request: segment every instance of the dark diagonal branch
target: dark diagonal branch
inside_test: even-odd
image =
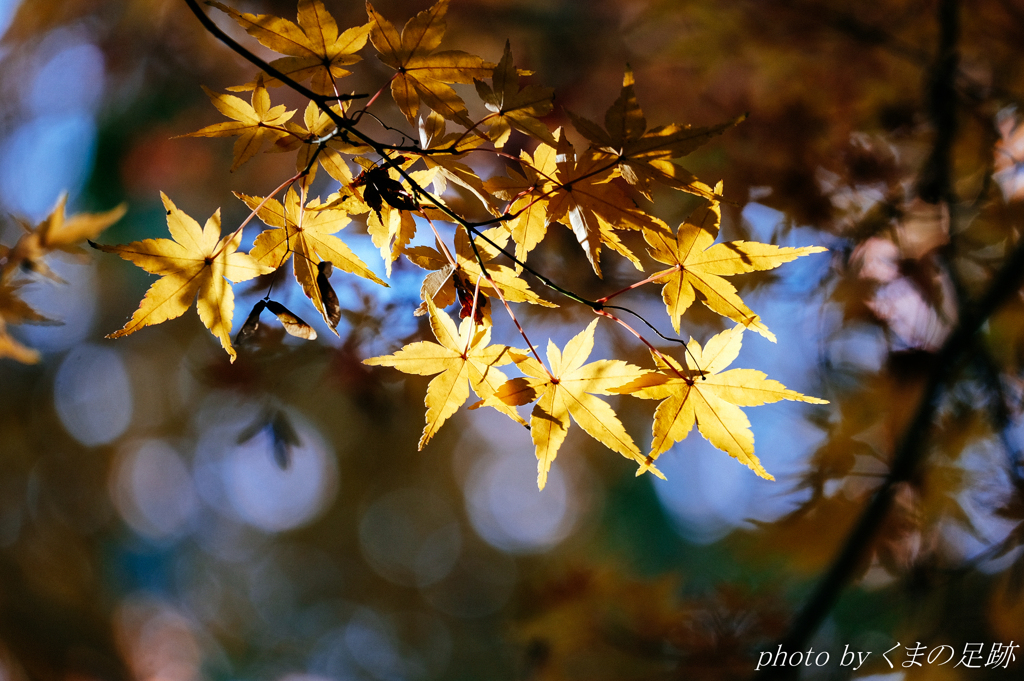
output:
[[[989,317],[1024,284],[1024,243],[1020,243],[993,279],[986,293],[973,305],[967,307],[968,312],[936,355],[933,369],[913,418],[904,432],[896,450],[889,473],[847,538],[845,544],[793,623],[786,637],[779,642],[786,651],[803,649],[854,574],[861,559],[890,510],[898,484],[910,480],[925,457],[927,440],[944,387],[974,346],[976,333]],[[764,668],[761,679],[780,678],[786,668]]]
[[[855,574],[890,510],[899,484],[912,479],[927,456],[928,437],[945,387],[954,377],[962,364],[976,347],[978,331],[991,315],[1024,284],[1024,241],[1013,251],[993,278],[986,292],[973,304],[961,297],[959,322],[937,354],[917,409],[896,447],[889,473],[866,507],[832,564],[792,623],[789,631],[779,643],[788,651],[803,649]],[[922,170],[918,186],[922,197],[933,202],[946,202],[953,220],[956,203],[952,188],[952,147],[956,132],[956,104],[955,81],[958,69],[959,0],[942,0],[939,7],[940,45],[927,82],[927,108],[935,128],[935,137],[931,154]],[[757,677],[761,679],[784,678],[793,671],[780,667],[766,667]]]
[[[311,100],[331,119],[343,139],[350,137],[357,139],[371,148],[381,157],[381,164],[396,171],[409,185],[414,195],[423,197],[435,208],[442,212],[453,222],[465,228],[469,233],[482,239],[518,266],[549,288],[574,301],[590,308],[599,315],[604,307],[603,301],[592,301],[561,286],[495,243],[482,232],[481,228],[488,225],[497,224],[513,219],[517,215],[505,213],[500,216],[479,222],[470,221],[455,212],[431,193],[425,190],[391,154],[405,152],[427,155],[432,154],[458,153],[457,142],[450,148],[423,149],[418,146],[386,145],[355,128],[357,119],[347,118],[330,107],[330,103],[341,99],[362,97],[362,95],[348,97],[327,96],[316,93],[274,67],[237,42],[218,27],[201,8],[197,0],[183,0],[208,32],[248,61],[296,92]],[[640,314],[626,308],[619,308],[639,318],[662,338],[676,342],[683,342],[664,335]],[[614,159],[605,167],[600,167],[573,180],[580,181],[604,171],[617,164],[619,159]],[[316,141],[319,151],[333,135],[329,135]],[[477,252],[478,265],[485,271],[484,263]]]

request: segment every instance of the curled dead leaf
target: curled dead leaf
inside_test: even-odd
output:
[[[316,331],[308,324],[281,304],[275,301],[269,300],[266,303],[266,308],[271,312],[276,315],[287,333],[293,336],[309,340],[315,340],[317,337]]]
[[[336,328],[341,318],[340,304],[337,296],[329,281],[329,278],[333,271],[333,264],[329,261],[322,261],[317,265],[318,271],[316,280],[318,289],[324,306],[324,316],[333,332],[337,335]]]

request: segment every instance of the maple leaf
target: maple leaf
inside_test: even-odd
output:
[[[216,137],[239,136],[234,145],[233,154],[232,172],[260,151],[265,142],[274,142],[283,137],[294,134],[285,126],[294,114],[295,110],[287,111],[284,105],[271,107],[271,101],[260,76],[253,90],[250,104],[235,96],[216,93],[203,86],[204,90],[216,108],[233,121],[214,124],[183,136],[190,137]]]
[[[505,383],[508,377],[497,368],[513,361],[509,348],[503,345],[489,345],[492,327],[478,324],[471,317],[463,320],[458,328],[447,314],[428,302],[430,325],[437,342],[421,341],[407,345],[394,354],[366,359],[362,362],[368,365],[393,367],[405,373],[427,376],[438,374],[428,385],[425,399],[426,423],[419,445],[420,451],[468,398],[470,386],[479,398],[484,399],[490,396],[497,387]],[[493,406],[520,423],[525,424],[512,407],[499,402]]]
[[[324,302],[323,293],[317,282],[319,272],[318,264],[323,261],[330,262],[334,266],[384,286],[389,286],[374,274],[360,258],[335,234],[351,221],[346,211],[334,209],[320,209],[320,199],[314,199],[303,206],[298,193],[290,187],[283,205],[275,199],[237,194],[271,228],[258,235],[249,254],[257,262],[273,270],[282,266],[294,253],[293,266],[294,277],[337,335]]]
[[[545,237],[549,223],[557,221],[570,227],[584,250],[596,274],[601,277],[600,256],[602,246],[608,246],[631,261],[636,268],[642,270],[639,260],[621,241],[613,230],[626,229],[658,228],[662,223],[637,208],[623,190],[611,182],[617,175],[616,164],[589,151],[578,157],[560,128],[554,132],[557,148],[544,144],[539,145],[532,159],[526,151],[521,152],[522,176],[509,167],[508,178],[492,178],[485,185],[491,193],[512,202],[507,211],[518,216],[507,224],[517,245],[516,255],[521,261]]]
[[[297,23],[271,15],[243,14],[218,2],[209,3],[231,16],[252,36],[265,46],[286,56],[273,61],[269,64],[283,74],[299,82],[312,78],[310,88],[315,92],[325,95],[338,95],[334,81],[352,73],[343,67],[360,61],[361,57],[355,54],[365,45],[370,29],[369,24],[348,29],[340,34],[336,22],[320,0],[298,0]],[[282,84],[275,77],[265,76],[267,86],[276,86]],[[249,83],[231,90],[250,90],[258,84]]]
[[[81,213],[66,217],[67,194],[63,193],[48,216],[34,227],[23,221],[18,221],[25,233],[6,254],[0,273],[6,277],[17,268],[22,267],[59,281],[42,259],[49,252],[57,250],[73,254],[82,253],[79,243],[97,236],[108,227],[119,220],[126,213],[127,207],[124,203],[104,213]]]
[[[482,274],[468,231],[460,225],[455,232],[455,265],[438,249],[423,246],[403,249],[403,254],[412,262],[424,269],[443,273],[443,279],[423,298],[431,297],[437,305],[439,300],[450,303],[456,299],[456,289],[454,277],[456,273],[474,287],[479,278],[480,295],[497,296],[492,285]],[[512,268],[490,261],[499,254],[498,250],[482,239],[475,239],[485,270],[508,302],[526,302],[547,307],[558,306],[539,297]],[[500,247],[504,247],[510,235],[502,226],[485,230],[484,235]]]
[[[38,312],[18,296],[19,289],[24,286],[24,282],[12,282],[0,280],[0,318],[14,325],[27,323],[34,324],[51,324],[56,323]]]
[[[549,113],[552,109],[553,89],[532,85],[519,89],[519,71],[514,67],[509,41],[506,41],[504,55],[492,73],[492,87],[479,80],[474,81],[478,94],[488,110],[493,111],[493,117],[489,117],[490,127],[488,133],[495,147],[502,148],[509,138],[512,128],[538,139],[552,146],[556,143],[548,127],[537,119]]]
[[[408,21],[400,34],[390,22],[377,13],[368,1],[366,6],[371,25],[370,40],[379,53],[378,59],[397,72],[391,82],[391,92],[396,102],[411,124],[415,124],[421,101],[441,115],[469,127],[473,125],[467,116],[465,103],[448,83],[469,83],[489,76],[496,66],[479,57],[457,50],[434,52],[443,38],[448,0],[439,0],[433,6],[420,12]]]
[[[694,301],[698,292],[706,306],[717,313],[750,328],[773,342],[777,339],[761,321],[759,317],[745,305],[725,276],[773,269],[798,257],[828,250],[822,247],[789,248],[754,242],[738,241],[713,244],[718,235],[721,218],[720,204],[712,198],[708,206],[697,209],[678,229],[674,236],[666,229],[644,229],[644,236],[650,246],[649,253],[655,259],[673,267],[652,275],[651,279],[664,282],[662,296],[676,333],[680,331],[679,321],[682,315]],[[720,194],[724,185],[720,182],[711,194]]]
[[[0,359],[9,358],[24,364],[33,364],[37,363],[39,359],[39,355],[38,351],[27,347],[23,345],[9,335],[6,330],[6,325],[2,316],[0,316]]]
[[[234,305],[233,290],[228,282],[239,283],[276,269],[259,263],[246,254],[236,252],[241,240],[241,231],[222,237],[219,208],[208,220],[203,228],[161,192],[161,196],[166,210],[168,227],[173,239],[151,239],[114,246],[90,244],[103,251],[116,254],[150,273],[162,276],[147,291],[139,308],[123,328],[107,336],[112,339],[125,336],[145,327],[179,317],[197,300],[197,309],[202,322],[219,340],[233,362],[236,357],[230,337]]]
[[[700,433],[714,446],[736,458],[762,478],[773,480],[754,453],[754,440],[749,421],[740,407],[755,406],[787,400],[824,404],[829,402],[790,390],[777,381],[767,379],[763,372],[747,369],[733,369],[722,372],[739,354],[744,326],[738,325],[713,337],[702,347],[693,339],[687,346],[687,355],[693,364],[692,368],[679,363],[664,355],[654,356],[658,369],[612,389],[612,393],[627,394],[642,398],[662,400],[655,412],[652,444],[648,460],[655,460],[675,442],[683,441],[696,423]]]
[[[421,147],[425,150],[431,150],[436,152],[420,156],[428,169],[439,168],[433,179],[434,193],[441,196],[446,190],[448,180],[471,191],[494,216],[502,214],[497,208],[497,200],[487,190],[483,181],[473,169],[459,161],[468,152],[480,146],[486,139],[475,133],[451,133],[446,135],[446,121],[440,114],[432,111],[426,118],[420,118],[418,129]],[[440,149],[454,149],[453,153],[435,153]]]
[[[551,465],[570,427],[570,417],[591,436],[611,449],[640,464],[642,471],[650,470],[659,476],[664,477],[640,451],[610,406],[595,396],[612,394],[612,388],[628,383],[645,374],[645,370],[620,360],[600,360],[584,365],[594,346],[595,319],[586,329],[571,339],[561,352],[549,339],[547,356],[550,372],[535,357],[516,350],[510,351],[518,367],[527,376],[511,380],[498,388],[492,396],[473,406],[495,406],[501,403],[511,406],[519,406],[536,401],[531,417],[530,427],[538,461],[538,487],[543,490]]]
[[[691,174],[670,160],[686,156],[716,136],[745,119],[745,115],[717,125],[697,128],[672,124],[647,130],[647,122],[637,100],[634,87],[635,81],[632,71],[627,66],[620,95],[605,114],[605,128],[568,111],[575,128],[595,146],[595,155],[602,159],[616,158],[621,176],[650,199],[650,182],[654,180],[683,191],[708,198],[716,198]]]
[[[6,329],[8,323],[13,325],[26,323],[39,324],[55,323],[36,311],[18,296],[18,290],[25,284],[17,282],[9,282],[0,277],[0,358],[8,357],[25,364],[32,364],[37,362],[39,358],[39,352],[21,344],[9,335]],[[0,257],[8,253],[4,247],[0,247]]]
[[[282,152],[301,149],[297,156],[295,165],[297,173],[302,173],[309,166],[309,172],[302,180],[302,185],[308,188],[315,178],[317,165],[309,162],[315,153],[319,163],[330,175],[344,186],[352,182],[353,177],[341,154],[367,154],[373,151],[371,147],[353,143],[344,130],[334,135],[337,125],[329,114],[314,102],[310,100],[304,112],[302,124],[289,121],[284,126],[292,134],[281,137],[274,142],[273,150]],[[330,106],[331,111],[339,116],[344,116],[348,102]],[[321,139],[329,137],[326,142],[321,144]]]
[[[437,216],[435,212],[419,204],[416,196],[400,173],[393,167],[375,164],[364,158],[356,158],[364,168],[364,172],[346,187],[341,188],[350,199],[346,201],[346,210],[353,213],[370,212],[367,221],[367,230],[375,246],[379,249],[386,268],[386,272],[390,277],[392,265],[415,235],[417,226],[411,210],[447,219],[446,215]],[[438,166],[408,173],[410,178],[420,187],[425,187],[433,182],[439,171]],[[419,160],[400,157],[393,160],[405,170]]]

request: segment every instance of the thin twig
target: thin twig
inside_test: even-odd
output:
[[[803,649],[852,578],[890,510],[899,484],[911,480],[926,457],[929,433],[945,386],[954,376],[960,364],[976,345],[976,333],[991,315],[1024,284],[1024,241],[1013,251],[993,278],[986,292],[973,304],[965,304],[959,322],[938,352],[915,413],[896,447],[889,472],[849,534],[843,546],[778,645],[787,651]],[[955,58],[959,9],[957,0],[942,0],[939,9],[941,42],[935,70],[948,79],[955,76]],[[759,679],[777,679],[793,674],[794,670],[778,667],[766,667],[754,675]],[[950,155],[941,148],[933,151],[932,159],[941,163],[950,163]],[[929,100],[934,103],[934,92],[944,87],[932,80]],[[949,179],[950,175],[939,170],[933,177]],[[955,125],[955,120],[945,119],[945,125]]]

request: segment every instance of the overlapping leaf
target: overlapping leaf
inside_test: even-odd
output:
[[[685,439],[695,424],[700,432],[712,445],[736,458],[762,478],[773,480],[754,453],[754,440],[749,421],[740,407],[755,406],[786,400],[802,401],[814,404],[828,404],[825,400],[803,395],[767,378],[763,372],[747,369],[723,370],[738,356],[742,343],[743,325],[738,325],[711,338],[703,348],[693,339],[687,346],[687,364],[682,364],[666,356],[654,356],[658,369],[612,389],[611,393],[630,394],[640,398],[662,400],[655,412],[650,459],[655,460],[675,443]]]
[[[465,188],[472,192],[492,214],[499,215],[497,208],[497,199],[489,193],[479,175],[471,168],[460,161],[467,153],[478,147],[487,140],[474,133],[454,133],[446,134],[446,123],[444,117],[432,111],[426,118],[421,118],[418,127],[420,142],[423,149],[434,152],[420,156],[428,168],[438,168],[438,172],[433,179],[434,192],[439,195],[443,194],[449,181]],[[452,149],[452,153],[438,153],[446,149]]]
[[[690,172],[673,163],[671,159],[684,157],[727,129],[744,120],[745,115],[718,125],[697,128],[672,124],[657,127],[648,131],[646,120],[636,98],[633,73],[627,67],[620,96],[606,112],[604,129],[595,123],[569,112],[575,128],[593,144],[595,156],[604,159],[616,159],[622,177],[650,198],[650,182],[654,180],[683,191],[708,198],[715,198]]]
[[[390,277],[393,264],[415,235],[417,226],[411,211],[420,205],[408,184],[396,169],[376,165],[362,158],[365,170],[363,174],[343,190],[352,194],[346,204],[346,209],[354,213],[368,212],[367,230],[375,246],[379,249],[386,268],[386,273]],[[436,166],[425,170],[413,171],[408,174],[419,187],[429,186],[440,171]],[[400,164],[404,170],[410,167],[417,159],[401,159]],[[419,212],[429,212],[423,206]]]
[[[162,276],[148,290],[139,308],[125,326],[106,337],[117,338],[130,334],[144,327],[179,317],[197,300],[197,309],[202,322],[219,340],[234,362],[236,355],[230,337],[234,305],[233,290],[228,282],[241,282],[272,271],[275,267],[261,264],[248,255],[236,252],[241,240],[241,232],[222,237],[219,210],[200,228],[197,222],[175,206],[166,195],[161,194],[167,213],[168,228],[173,239],[152,239],[115,246],[94,245],[101,250],[118,255],[150,273]]]
[[[439,274],[437,285],[429,288],[427,292],[434,302],[442,307],[455,301],[456,292],[453,277],[456,272],[466,281],[474,285],[479,281],[481,295],[495,296],[494,288],[482,273],[470,236],[465,228],[459,227],[455,235],[455,266],[440,250],[428,247],[417,247],[407,248],[402,252],[411,261],[421,267]],[[557,306],[539,297],[519,275],[510,267],[493,262],[499,251],[481,238],[476,238],[476,245],[487,273],[508,302],[525,302],[548,307]],[[500,247],[504,246],[510,236],[504,228],[498,227],[484,231],[485,236]],[[446,301],[443,306],[439,301]]]
[[[531,415],[530,427],[538,461],[538,488],[543,489],[552,463],[568,432],[571,418],[590,435],[611,449],[640,464],[642,470],[650,470],[660,477],[664,477],[640,451],[610,406],[595,396],[612,394],[614,388],[634,380],[646,373],[643,369],[619,360],[600,360],[586,364],[594,344],[595,319],[586,329],[571,339],[561,352],[550,340],[546,349],[550,372],[534,357],[521,351],[512,351],[517,367],[526,377],[513,379],[498,388],[494,395],[481,403],[490,406],[501,404],[517,406],[537,401]]]
[[[34,226],[22,220],[17,220],[24,231],[12,248],[0,244],[0,358],[10,358],[29,365],[38,361],[39,353],[15,340],[8,332],[8,325],[61,323],[47,318],[35,310],[21,298],[19,292],[27,281],[18,275],[23,272],[33,272],[63,284],[62,280],[49,267],[44,257],[54,251],[77,255],[82,254],[80,242],[93,238],[122,217],[127,207],[123,205],[102,213],[82,213],[66,216],[67,193],[60,196],[54,208],[46,218]]]
[[[587,152],[578,157],[562,131],[558,129],[555,133],[557,148],[544,144],[539,145],[532,158],[525,150],[521,155],[523,175],[510,168],[507,178],[494,178],[485,184],[489,191],[511,203],[507,210],[516,217],[507,224],[517,245],[516,256],[522,260],[545,237],[549,223],[558,221],[571,228],[597,274],[601,276],[600,255],[603,246],[607,246],[630,260],[637,269],[642,269],[638,260],[613,230],[626,229],[658,228],[662,223],[638,208],[626,194],[611,181],[617,176],[616,164]]]
[[[345,185],[349,184],[353,178],[347,164],[340,154],[366,154],[371,152],[371,147],[347,141],[344,133],[329,136],[337,128],[334,120],[314,102],[310,101],[304,112],[302,124],[287,122],[284,127],[293,134],[279,138],[274,145],[274,151],[289,151],[300,148],[300,152],[296,158],[296,171],[301,172],[309,165],[309,173],[303,180],[303,184],[308,187],[313,182],[316,172],[316,164],[310,166],[310,160],[315,152],[319,163],[335,179]],[[341,105],[333,105],[330,110],[341,117],[346,109]],[[329,137],[322,148],[317,141]]]
[[[278,71],[298,82],[311,79],[310,88],[315,92],[326,95],[337,94],[335,80],[351,74],[345,67],[362,60],[356,53],[365,45],[370,29],[369,25],[350,28],[340,34],[336,22],[321,0],[298,0],[297,23],[271,15],[243,14],[218,2],[209,3],[231,16],[251,35],[268,48],[286,56],[269,63]],[[272,86],[281,85],[277,79],[266,76],[266,84]],[[234,89],[253,89],[254,83]]]
[[[251,95],[251,104],[235,96],[215,93],[204,86],[204,90],[218,110],[233,121],[210,125],[185,136],[200,137],[214,137],[239,136],[234,145],[231,171],[235,170],[261,150],[266,142],[272,143],[283,137],[294,134],[287,129],[286,124],[294,114],[295,110],[287,111],[284,105],[271,107],[271,100],[260,78],[258,80]]]
[[[34,226],[18,219],[24,233],[12,247],[3,254],[0,276],[7,278],[19,268],[30,270],[59,281],[42,259],[45,255],[55,250],[78,255],[83,252],[79,245],[83,241],[94,238],[124,215],[127,209],[124,204],[103,213],[80,213],[66,218],[67,193],[63,193],[54,208],[46,218]]]
[[[396,71],[391,83],[391,92],[396,102],[411,124],[415,123],[421,101],[431,109],[445,117],[471,127],[472,123],[467,116],[465,104],[449,83],[472,83],[474,79],[482,79],[490,76],[495,66],[479,57],[457,50],[435,52],[443,37],[446,28],[445,17],[449,0],[439,0],[433,6],[420,12],[408,21],[400,35],[393,24],[376,12],[370,2],[366,3],[371,28],[370,40],[379,53],[379,60]]]
[[[290,188],[282,205],[278,200],[244,195],[238,195],[251,209],[255,210],[262,221],[272,228],[258,235],[249,254],[259,263],[271,269],[280,268],[294,253],[293,268],[295,278],[327,322],[331,325],[321,289],[317,284],[318,264],[323,261],[330,262],[333,266],[387,287],[340,238],[334,235],[350,222],[348,214],[342,210],[330,209],[318,209],[321,201],[317,198],[302,206],[299,194]]]
[[[717,200],[711,199],[708,205],[697,210],[680,226],[674,236],[666,229],[644,229],[644,236],[650,246],[649,253],[655,259],[673,268],[653,274],[651,278],[663,283],[662,295],[674,328],[678,334],[680,317],[695,300],[698,291],[706,307],[753,330],[775,343],[776,338],[760,320],[759,316],[749,309],[739,297],[734,286],[722,277],[738,274],[772,269],[802,256],[828,250],[822,247],[789,248],[754,242],[736,241],[713,245],[718,235],[722,210]],[[720,182],[713,192],[704,185],[711,195],[720,194],[723,186]]]
[[[497,387],[504,384],[508,378],[498,367],[508,364],[513,360],[509,348],[503,345],[490,345],[491,326],[478,324],[470,317],[463,320],[458,329],[448,315],[428,302],[431,328],[438,342],[420,341],[406,346],[394,354],[364,360],[364,364],[393,367],[406,373],[427,376],[438,374],[428,385],[425,399],[426,411],[426,425],[419,443],[419,449],[423,448],[442,426],[468,399],[470,387],[481,400],[489,397]],[[493,406],[520,423],[525,423],[511,407],[499,402]]]
[[[15,325],[26,323],[34,323],[38,324],[51,322],[47,318],[36,311],[18,296],[18,291],[23,284],[17,283],[11,283],[0,277],[0,358],[10,358],[22,363],[28,364],[37,363],[39,356],[38,351],[25,346],[10,336],[7,330],[7,324]],[[0,257],[5,255],[6,249],[0,248]]]
[[[509,42],[507,41],[502,59],[493,70],[491,87],[480,80],[474,81],[479,96],[489,111],[493,112],[488,133],[496,148],[502,148],[507,141],[513,128],[553,146],[557,145],[548,127],[537,119],[549,113],[552,109],[553,89],[532,85],[519,89],[519,72],[514,65]]]

